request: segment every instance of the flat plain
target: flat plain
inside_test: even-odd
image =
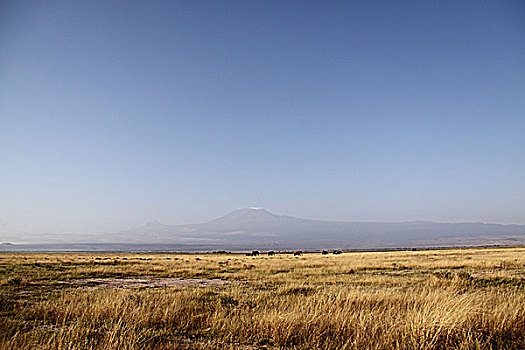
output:
[[[525,247],[382,252],[349,252],[338,255],[317,253],[246,256],[242,254],[200,254],[0,253],[0,348],[5,349],[521,349],[525,348]]]

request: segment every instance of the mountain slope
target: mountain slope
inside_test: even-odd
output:
[[[204,223],[183,225],[166,225],[155,222],[151,222],[141,227],[121,232],[112,238],[118,240],[123,239],[128,242],[169,243],[206,243],[210,244],[261,243],[288,243],[343,242],[359,245],[367,244],[382,245],[401,245],[416,241],[431,240],[455,240],[462,238],[488,236],[499,237],[503,235],[512,235],[525,236],[525,225],[510,225],[475,223],[440,223],[416,221],[410,222],[342,222],[302,219],[289,216],[276,215],[260,208],[246,208],[236,210],[226,215]]]

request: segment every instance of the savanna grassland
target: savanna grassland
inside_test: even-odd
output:
[[[251,256],[235,254],[69,254],[0,253],[0,348],[5,349],[521,349],[525,348],[525,248],[490,248],[482,249],[349,253],[338,255],[305,254],[301,256],[286,254]],[[125,283],[133,279],[143,281],[145,285],[135,286]],[[176,281],[173,285],[164,285],[158,281]],[[161,284],[147,284],[154,280]]]

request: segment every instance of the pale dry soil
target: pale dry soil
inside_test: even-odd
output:
[[[88,290],[110,288],[120,289],[135,288],[152,288],[176,286],[182,287],[185,286],[215,286],[231,282],[219,279],[195,278],[191,279],[171,278],[157,278],[153,276],[143,276],[139,278],[97,278],[77,279],[66,282],[62,282],[72,287],[84,288]]]

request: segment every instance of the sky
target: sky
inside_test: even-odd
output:
[[[243,207],[263,207],[274,213],[316,219],[355,221],[397,221],[426,220],[442,222],[474,221],[525,224],[525,3],[519,1],[70,1],[2,1],[0,5],[0,237],[51,232],[83,233],[108,232],[139,226],[152,219],[171,224],[203,222]]]

